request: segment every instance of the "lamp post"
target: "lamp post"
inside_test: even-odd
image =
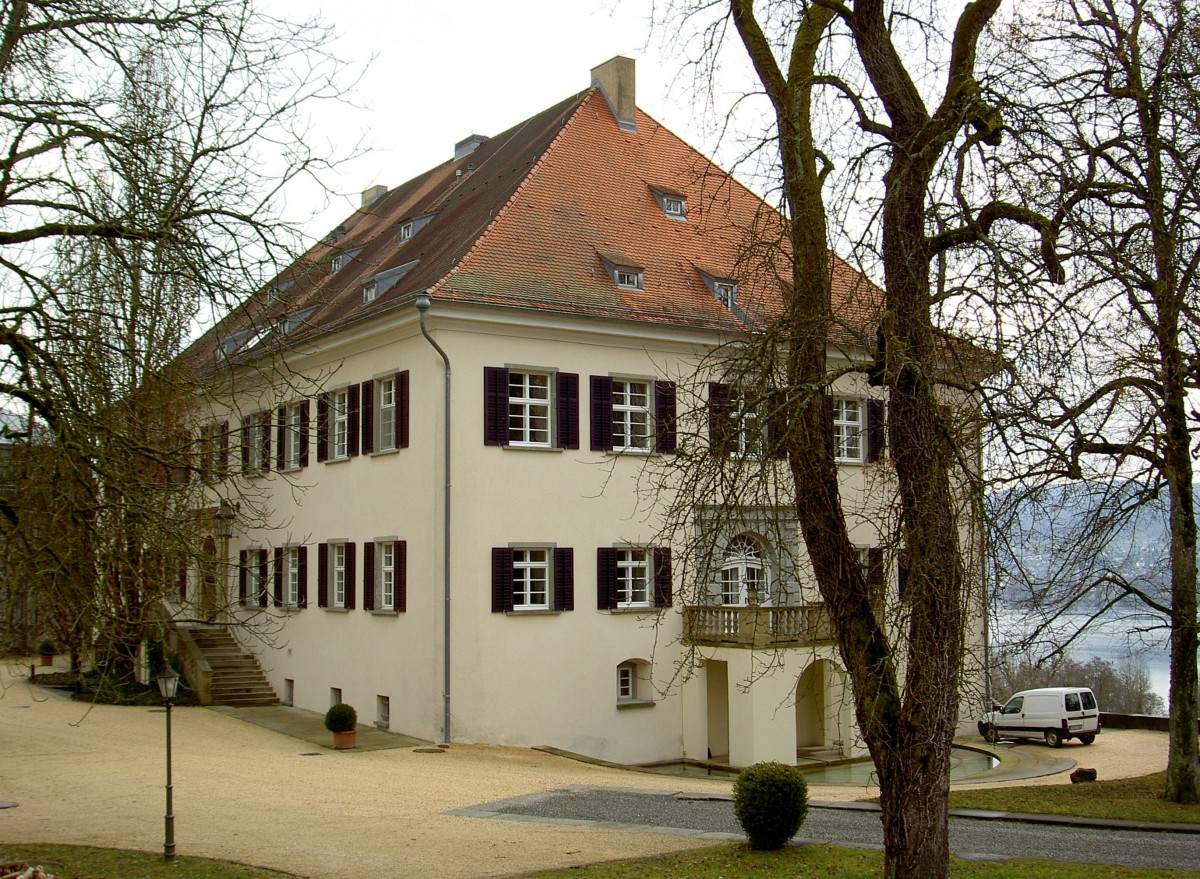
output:
[[[172,768],[171,709],[179,681],[178,676],[168,664],[156,678],[157,684],[165,705],[166,715],[166,800],[164,858],[172,863],[176,855],[174,835]]]

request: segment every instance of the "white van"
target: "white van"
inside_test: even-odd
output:
[[[1078,687],[1056,687],[1027,690],[1013,695],[1003,706],[995,705],[977,725],[982,736],[991,743],[1000,738],[1027,738],[1042,737],[1049,746],[1058,747],[1066,740],[1075,738],[1085,745],[1091,745],[1100,731],[1099,708],[1091,689]]]

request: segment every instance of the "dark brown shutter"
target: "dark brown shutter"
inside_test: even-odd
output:
[[[375,412],[376,404],[374,380],[365,380],[361,385],[360,397],[361,401],[361,450],[364,455],[369,455],[375,451]]]
[[[554,548],[553,555],[553,568],[554,609],[561,611],[574,611],[573,556],[573,548]]]
[[[287,452],[288,410],[286,406],[280,406],[277,411],[276,440],[276,462],[277,470],[282,471],[286,469],[289,463],[286,457]]]
[[[230,430],[228,420],[220,423],[219,427],[218,448],[218,474],[223,477],[229,472],[229,462]]]
[[[611,547],[599,547],[597,553],[597,609],[602,610],[611,610],[617,608],[617,595],[618,549]]]
[[[352,385],[348,390],[348,406],[347,421],[348,443],[348,457],[354,457],[359,454],[360,446],[360,419],[361,403],[360,386]]]
[[[670,547],[658,547],[653,549],[652,554],[653,577],[654,583],[654,605],[659,608],[668,608],[672,605],[673,599],[672,564],[672,552]]]
[[[824,437],[826,445],[825,453],[829,460],[833,460],[835,456],[835,446],[833,432],[833,398],[828,393],[824,393],[821,400],[822,410],[822,420],[825,428],[824,433]]]
[[[726,455],[730,453],[735,428],[731,408],[731,390],[729,385],[713,382],[708,384],[709,443],[711,452],[717,455]]]
[[[375,586],[375,543],[365,541],[363,555],[363,575],[362,579],[363,591],[363,610],[374,611],[376,606]]]
[[[267,471],[271,470],[272,458],[272,452],[271,419],[269,411],[265,411],[260,415],[261,420],[259,426],[260,453],[262,462],[262,470]]]
[[[878,617],[884,609],[885,574],[884,567],[884,553],[881,547],[872,547],[867,550],[868,562],[867,569],[864,573],[868,588],[871,604]]]
[[[772,457],[779,458],[786,458],[788,449],[789,415],[785,395],[773,389],[766,397],[765,408],[767,431],[767,454]]]
[[[666,380],[658,380],[654,382],[655,405],[655,451],[662,453],[674,453],[676,449],[676,389],[674,383]]]
[[[509,375],[508,370],[504,368],[484,367],[484,445],[508,445],[508,409]]]
[[[513,553],[511,548],[503,547],[492,548],[492,612],[506,612],[513,610]]]
[[[328,460],[329,448],[329,393],[322,393],[317,399],[317,462],[323,462]]]
[[[407,576],[407,550],[406,541],[397,541],[394,548],[394,607],[397,612],[406,612]]]
[[[613,423],[612,378],[607,376],[590,376],[590,415],[591,451],[607,451],[613,449]]]
[[[243,605],[247,602],[248,582],[248,551],[243,549],[239,551],[238,589],[239,603]]]
[[[299,463],[300,467],[307,467],[309,463],[309,430],[310,404],[308,400],[304,400],[299,404],[300,414],[300,450]]]
[[[907,584],[909,576],[909,556],[907,548],[899,551],[897,567],[898,597],[902,600],[906,598]]]
[[[356,609],[356,566],[355,562],[356,546],[355,542],[346,542],[345,547],[345,570],[344,575],[346,587],[345,604],[346,609]]]
[[[887,447],[886,439],[885,407],[883,401],[869,400],[866,402],[867,428],[867,462],[875,462],[882,458]]]
[[[307,546],[301,546],[297,548],[298,556],[298,577],[299,581],[298,590],[298,606],[305,609],[308,605],[308,580],[307,557]]]
[[[395,375],[395,442],[396,448],[409,448],[409,370],[404,370]]]
[[[254,441],[250,422],[244,421],[240,428],[241,450],[240,448],[242,471],[245,473],[250,471],[251,451],[251,443]]]
[[[318,576],[317,597],[318,607],[324,608],[328,606],[329,576],[329,545],[321,542],[318,546]]]
[[[259,549],[259,580],[260,586],[257,600],[260,607],[268,607],[268,593],[269,573],[268,566],[269,554],[266,548]]]
[[[559,373],[555,376],[556,396],[556,410],[557,430],[556,444],[559,449],[579,449],[579,375],[572,373]]]
[[[185,602],[187,599],[188,569],[186,564],[182,564],[177,573],[177,585],[180,602]]]
[[[274,598],[275,606],[282,606],[284,603],[283,584],[284,580],[284,549],[278,547],[274,549]]]

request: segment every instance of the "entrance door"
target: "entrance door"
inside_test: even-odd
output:
[[[729,714],[728,669],[727,663],[723,661],[707,660],[705,664],[707,695],[707,725],[708,755],[709,759],[727,760],[730,752],[729,741]]]

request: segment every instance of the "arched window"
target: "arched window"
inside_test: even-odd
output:
[[[732,539],[728,545],[724,562],[720,574],[721,604],[732,606],[745,606],[748,602],[749,589],[755,589],[761,601],[766,599],[767,578],[760,546],[750,536],[742,534]]]

